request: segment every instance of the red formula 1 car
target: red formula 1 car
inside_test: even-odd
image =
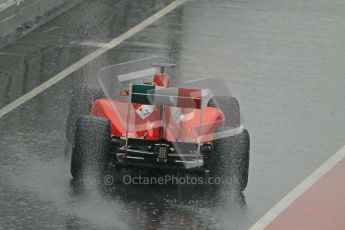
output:
[[[137,61],[106,67],[101,70],[98,79],[102,90],[92,89],[82,86],[73,94],[67,128],[67,136],[73,147],[71,163],[71,173],[74,178],[81,179],[86,171],[95,172],[103,172],[111,167],[141,169],[164,171],[180,171],[199,172],[223,179],[231,179],[237,183],[241,190],[245,189],[248,179],[249,155],[249,133],[244,127],[238,102],[230,93],[225,82],[215,79],[203,79],[177,84],[175,79],[180,79],[174,65],[162,58],[155,57]]]

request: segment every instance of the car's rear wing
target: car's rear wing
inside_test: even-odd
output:
[[[130,91],[130,99],[131,103],[143,104],[148,105],[154,105],[171,106],[183,108],[193,108],[200,109],[202,108],[204,99],[206,99],[208,95],[208,89],[181,88],[177,88],[173,87],[168,88],[158,87],[153,85],[137,84],[132,84]]]

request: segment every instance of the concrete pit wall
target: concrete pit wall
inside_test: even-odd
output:
[[[63,12],[69,9],[80,2],[82,0],[0,0],[0,48],[4,46],[19,37],[23,35],[45,22],[52,19]]]

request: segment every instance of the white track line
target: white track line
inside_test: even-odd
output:
[[[80,60],[65,69],[45,82],[30,91],[4,107],[0,111],[0,118],[7,114],[34,97],[65,78],[91,61],[95,59],[103,54],[109,50],[117,46],[127,39],[139,32],[173,10],[185,3],[188,0],[176,0],[151,16],[119,36],[115,38],[109,42],[105,44],[105,46],[100,48],[89,54]]]
[[[283,198],[249,229],[250,230],[259,230],[263,229],[269,225],[272,221],[286,209],[299,197],[323,176],[328,172],[338,163],[345,158],[345,145],[341,149],[332,156],[324,163],[303,181],[298,185],[289,193]]]
[[[80,42],[74,41],[69,43],[72,45],[85,46],[92,47],[96,47],[100,48],[107,47],[107,43],[98,42],[88,41],[82,41]]]

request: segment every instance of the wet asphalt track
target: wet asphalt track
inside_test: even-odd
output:
[[[345,2],[340,0],[328,1],[315,0],[297,1],[264,0],[260,1],[195,1],[188,2],[129,39],[117,47],[91,62],[73,74],[0,119],[0,229],[153,229],[157,228],[166,229],[186,228],[197,229],[247,229],[280,199],[344,144],[345,101],[345,41]],[[102,66],[156,55],[164,55],[173,58],[186,79],[196,79],[209,76],[227,79],[228,85],[239,100],[246,118],[246,126],[251,134],[251,159],[249,185],[243,194],[228,193],[215,197],[206,189],[183,186],[155,187],[119,187],[102,195],[94,186],[81,186],[72,182],[69,172],[69,160],[65,153],[65,127],[71,90],[82,80],[96,86],[96,73]],[[96,49],[95,42],[105,43],[118,36],[166,5],[170,1],[86,1],[32,32],[22,39],[0,50],[0,106],[3,107]]]

